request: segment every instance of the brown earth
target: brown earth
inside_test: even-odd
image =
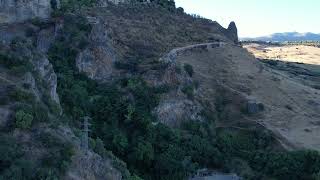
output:
[[[289,149],[313,149],[320,150],[320,90],[306,85],[286,72],[269,66],[259,61],[245,49],[241,47],[227,43],[220,43],[219,47],[204,46],[203,44],[198,45],[203,48],[196,48],[196,45],[189,49],[179,53],[176,59],[179,64],[187,63],[192,65],[195,72],[193,79],[199,82],[199,87],[196,94],[196,98],[206,101],[207,106],[213,110],[217,109],[217,102],[220,96],[224,96],[225,99],[232,101],[225,111],[223,121],[218,122],[218,126],[232,126],[240,121],[254,122],[263,126],[275,133],[282,144]],[[253,115],[244,115],[243,110],[251,100],[257,102],[264,104],[264,111]]]

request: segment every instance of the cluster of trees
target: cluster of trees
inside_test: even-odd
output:
[[[150,0],[150,2],[155,3],[170,10],[174,10],[176,8],[174,0]]]
[[[61,175],[63,175],[71,161],[71,158],[74,153],[72,145],[63,142],[52,135],[47,133],[45,134],[40,134],[37,140],[43,146],[47,148],[46,153],[41,156],[40,159],[31,159],[25,152],[26,147],[19,143],[19,140],[7,135],[0,134],[0,179],[16,180],[20,180],[37,179],[60,179]]]
[[[145,179],[174,180],[183,179],[195,173],[197,169],[204,167],[227,170],[233,170],[249,179],[257,179],[270,176],[280,179],[314,179],[319,174],[320,160],[320,153],[311,151],[289,152],[275,151],[273,147],[274,141],[270,134],[254,130],[244,132],[240,131],[217,131],[214,124],[214,119],[208,117],[206,122],[188,122],[180,129],[173,129],[161,124],[156,124],[157,120],[150,111],[158,104],[158,98],[160,94],[166,92],[161,89],[148,86],[138,75],[113,81],[108,84],[99,84],[78,72],[75,66],[75,60],[77,53],[83,48],[78,41],[87,41],[87,37],[90,27],[83,18],[75,17],[65,17],[68,21],[59,39],[49,51],[49,58],[58,76],[58,89],[64,111],[72,120],[71,125],[80,127],[80,116],[88,115],[92,116],[92,138],[96,140],[94,150],[102,155],[111,150],[115,155],[125,161],[130,171]],[[188,72],[192,76],[192,67],[187,65],[184,67]],[[246,164],[248,171],[242,172]],[[242,163],[240,168],[235,159]],[[136,175],[131,179],[139,179]]]

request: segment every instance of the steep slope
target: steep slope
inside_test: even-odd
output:
[[[158,59],[167,52],[174,48],[196,43],[220,41],[225,41],[230,42],[237,41],[237,37],[236,26],[229,30],[225,29],[216,22],[207,19],[195,18],[191,16],[177,11],[171,12],[152,4],[143,4],[125,5],[111,6],[105,7],[95,7],[88,12],[89,16],[89,21],[93,28],[90,37],[89,45],[79,56],[77,60],[77,65],[80,71],[86,73],[89,77],[99,80],[109,80],[122,74],[129,72],[134,73],[144,73],[153,69],[159,69]],[[112,65],[115,64],[116,69]]]
[[[262,63],[257,60],[244,49],[228,43],[220,43],[218,44],[206,44],[196,45],[175,50],[179,52],[176,61],[180,63],[188,63],[194,67],[194,79],[199,82],[199,87],[196,94],[197,98],[208,101],[210,105],[211,109],[216,109],[217,96],[221,96],[221,91],[230,98],[230,109],[226,109],[226,117],[218,123],[225,126],[236,124],[240,121],[254,121],[273,131],[275,134],[280,136],[280,140],[284,143],[288,143],[297,148],[320,149],[319,128],[316,124],[319,124],[319,106],[318,102],[320,101],[319,90],[311,88],[300,83],[279,71],[267,67]],[[247,113],[251,102],[263,103],[263,111],[255,115],[242,115]]]
[[[308,98],[292,97],[294,93],[313,92],[302,84],[295,88],[295,82],[284,74],[260,64],[242,48],[237,45],[237,31],[235,23],[231,23],[228,29],[221,27],[217,22],[185,14],[181,9],[175,9],[174,1],[156,0],[145,3],[138,1],[127,1],[123,4],[116,5],[106,0],[95,1],[81,0],[66,0],[51,19],[30,19],[20,23],[1,24],[0,30],[1,38],[0,55],[1,61],[0,98],[8,100],[0,106],[0,112],[6,119],[1,119],[0,144],[0,179],[112,179],[181,180],[191,177],[203,168],[216,172],[235,173],[247,179],[317,179],[320,174],[320,156],[318,152],[309,150],[295,151],[287,151],[282,147],[295,149],[299,146],[317,149],[316,139],[299,145],[304,137],[308,137],[297,128],[290,126],[298,122],[293,118],[300,117],[307,117],[307,121],[314,121],[312,115],[316,116],[318,109],[309,109],[304,113],[296,113],[280,108],[288,103],[296,103],[290,109],[294,110],[306,106],[306,100],[317,95],[309,94]],[[81,131],[84,116],[90,116],[91,127],[88,152],[81,144],[87,138]],[[283,114],[294,119],[288,122],[288,134],[283,133],[275,120],[285,122]],[[293,139],[293,132],[301,133],[303,137]],[[281,91],[274,95],[271,91]],[[283,96],[288,98],[278,102]],[[316,135],[316,131],[307,131]],[[33,15],[28,18],[38,17]]]
[[[91,150],[86,155],[81,146],[81,133],[73,127],[67,124],[68,118],[63,114],[63,110],[60,105],[60,100],[57,90],[57,76],[51,63],[49,62],[47,54],[50,47],[55,40],[58,32],[62,28],[60,22],[46,21],[42,20],[48,18],[52,10],[50,6],[50,1],[29,1],[5,2],[1,1],[1,15],[6,12],[11,19],[1,19],[0,24],[0,125],[1,146],[0,147],[1,154],[0,161],[0,179],[113,179],[117,180],[130,175],[125,166],[126,165],[122,165],[121,172],[112,166],[123,163],[107,151],[105,156],[97,154]],[[41,18],[31,21],[27,21],[34,18]]]

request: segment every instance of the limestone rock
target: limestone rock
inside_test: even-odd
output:
[[[48,59],[45,57],[43,57],[36,60],[32,61],[33,66],[34,64],[35,69],[40,76],[41,80],[46,83],[46,87],[49,95],[52,100],[58,104],[60,104],[59,97],[56,90],[57,88],[57,77],[53,69],[52,64],[50,64]]]
[[[238,44],[238,32],[235,22],[232,21],[229,25],[227,29],[229,38],[235,43]]]
[[[79,152],[73,157],[72,158],[72,163],[70,168],[66,175],[63,179],[66,180],[89,180],[87,179],[94,180],[121,180],[122,176],[120,172],[116,169],[112,167],[111,160],[108,160],[104,159],[100,156],[94,153],[90,152],[86,155],[80,152]]]
[[[0,23],[9,23],[22,22],[29,19],[38,18],[45,19],[49,18],[51,13],[54,8],[58,8],[60,1],[58,0],[0,0]]]
[[[9,109],[4,107],[0,107],[0,128],[6,127],[11,113]]]
[[[84,72],[86,75],[92,79],[99,80],[110,80],[113,75],[117,73],[117,71],[114,67],[114,63],[117,59],[117,56],[113,48],[110,44],[110,40],[108,38],[106,29],[104,25],[100,20],[96,20],[91,32],[90,37],[90,43],[88,47],[77,56],[76,63],[77,67],[80,72]]]
[[[170,126],[173,127],[179,126],[182,122],[185,122],[190,120],[195,121],[200,120],[202,119],[200,114],[202,110],[201,106],[198,104],[190,100],[186,99],[173,99],[169,98],[171,99],[166,99],[161,102],[160,101],[159,107],[158,105],[154,111],[154,112],[157,116],[160,122]]]

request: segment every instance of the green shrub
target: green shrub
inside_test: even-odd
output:
[[[22,75],[26,73],[27,72],[31,72],[33,68],[32,64],[26,59],[22,59],[22,57],[17,57],[14,55],[10,54],[6,54],[0,53],[0,64],[4,65],[4,66],[10,70],[13,75]]]
[[[48,122],[49,120],[49,115],[48,115],[49,113],[47,109],[48,108],[46,108],[40,103],[35,103],[32,108],[33,109],[33,113],[34,119],[36,122]]]
[[[192,77],[194,72],[193,69],[193,67],[189,64],[184,64],[184,69],[190,77]]]
[[[95,152],[103,157],[106,157],[107,152],[104,146],[104,145],[103,141],[99,138],[97,138],[95,142],[95,146],[94,151]]]
[[[39,142],[41,142],[43,146],[47,148],[47,155],[42,158],[44,159],[41,159],[41,166],[43,171],[39,172],[38,177],[43,177],[39,179],[41,179],[49,177],[59,177],[56,179],[60,179],[62,174],[64,174],[71,162],[71,158],[74,154],[75,152],[73,146],[69,142],[65,142],[57,137],[53,135],[50,133],[43,133],[39,135]]]
[[[167,84],[163,84],[155,88],[155,93],[159,94],[168,93],[170,90],[170,86]]]
[[[33,175],[34,163],[25,159],[24,156],[23,148],[19,143],[18,145],[18,140],[12,137],[3,135],[0,135],[0,178],[1,180],[10,179],[33,179]]]
[[[0,97],[0,105],[6,105],[10,103],[10,99],[6,96],[2,97]]]
[[[170,128],[160,123],[156,125],[152,124],[157,120],[151,112],[158,104],[158,94],[168,91],[166,87],[157,89],[149,86],[142,78],[137,77],[110,82],[109,84],[97,84],[93,81],[79,74],[75,65],[75,59],[80,49],[85,47],[86,43],[78,43],[85,39],[89,32],[90,26],[82,19],[73,16],[65,18],[65,26],[60,36],[49,51],[49,58],[58,76],[58,90],[65,113],[75,120],[75,125],[79,125],[78,117],[87,114],[92,116],[92,125],[93,136],[97,138],[93,150],[112,159],[113,166],[120,170],[125,178],[138,179],[128,173],[126,163],[130,170],[145,179],[170,180],[184,179],[201,167],[207,167],[211,169],[217,169],[236,170],[248,165],[243,173],[250,178],[251,170],[258,174],[257,180],[268,175],[282,179],[286,173],[291,173],[291,179],[304,179],[303,175],[308,178],[317,175],[317,155],[307,156],[275,152],[270,146],[274,144],[269,136],[260,132],[254,132],[248,131],[247,133],[225,132],[218,131],[213,123],[191,123],[181,130]],[[131,52],[124,56],[143,61],[157,56],[157,50],[161,49],[162,53],[166,48],[164,46],[157,49],[146,41],[140,40],[142,36],[138,35],[136,39],[118,41],[129,48]],[[48,159],[44,159],[43,164],[46,170],[50,169],[54,174],[68,165],[68,158],[62,158],[59,141],[48,139],[44,145],[56,150],[57,154],[49,153]],[[181,89],[190,99],[197,84],[190,84]],[[217,101],[220,107],[216,107],[219,114],[229,102],[226,96]],[[191,78],[194,73],[191,65],[185,64],[183,69]],[[117,64],[123,69],[134,69],[132,64]],[[177,46],[178,42],[168,42],[168,47],[172,44]],[[112,155],[111,150],[118,157],[124,160],[124,162]],[[303,169],[299,172],[296,167],[290,169],[290,165]],[[119,37],[127,37],[120,32]],[[294,160],[298,162],[298,166],[294,165]],[[232,162],[227,167],[225,162]],[[195,33],[185,32],[191,36]],[[232,161],[235,157],[240,161]],[[208,117],[209,122],[214,121]],[[162,37],[160,33],[157,39]],[[284,169],[278,168],[283,165]],[[163,4],[168,3],[162,0]],[[73,3],[68,4],[74,7]],[[218,118],[218,114],[213,117]]]
[[[20,102],[27,102],[32,103],[34,101],[35,97],[32,93],[21,89],[17,87],[13,87],[15,88],[10,91],[12,92],[9,92],[9,96],[11,99],[12,100]]]
[[[144,180],[142,179],[136,175],[134,175],[130,176],[127,180]]]
[[[189,99],[192,99],[194,95],[194,85],[192,84],[190,85],[186,85],[180,90],[185,94],[186,94]]]
[[[15,117],[15,121],[16,127],[23,129],[29,129],[31,127],[33,119],[33,117],[32,113],[27,113],[22,110],[20,110],[16,112]]]

